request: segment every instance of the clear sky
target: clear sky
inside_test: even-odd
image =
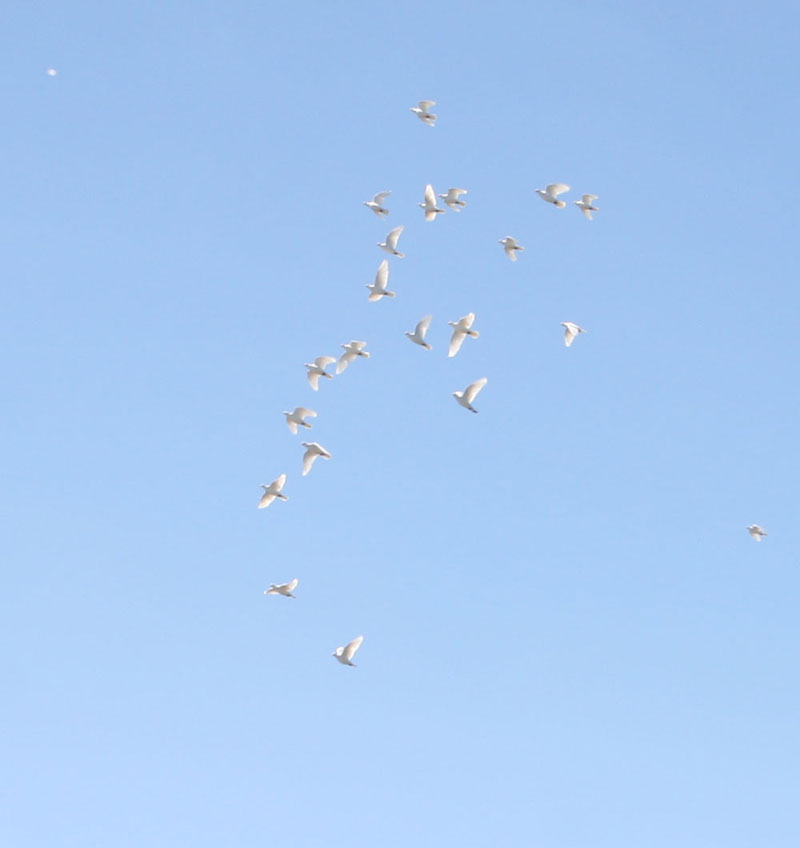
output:
[[[263,848],[408,848],[412,846],[587,848],[796,848],[800,751],[798,449],[797,261],[798,15],[792,4],[610,2],[508,3],[34,2],[7,0],[0,39],[3,92],[2,239],[3,552],[2,843],[13,848]],[[302,363],[362,338],[373,355],[312,393]],[[298,404],[319,412],[310,435],[334,455],[300,478],[301,436],[291,436],[280,413]],[[366,288],[384,254],[374,245],[400,223],[405,260],[390,259],[394,299],[368,304]],[[556,180],[599,196],[595,221],[542,203],[533,190]],[[427,184],[468,188],[467,208],[426,224],[417,205]],[[472,310],[481,336],[447,360],[447,323]],[[260,487],[286,471],[288,500],[257,511]],[[471,416],[450,395],[482,375],[490,379]],[[428,353],[402,336],[427,312],[434,316]],[[355,670],[336,664],[330,652],[363,632]],[[421,98],[437,100],[438,125],[431,130],[408,111]],[[360,203],[387,188],[391,216],[382,222]],[[298,600],[263,596],[267,585],[296,577]],[[513,265],[497,240],[509,233],[528,249]],[[566,350],[560,321],[576,321],[588,331]],[[756,521],[770,533],[759,545],[744,530]]]

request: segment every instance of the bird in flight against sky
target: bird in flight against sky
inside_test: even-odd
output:
[[[488,382],[488,378],[484,377],[472,383],[462,392],[453,392],[453,396],[460,405],[474,413],[479,412],[472,405],[472,401]]]
[[[283,413],[286,418],[288,427],[293,434],[298,434],[298,425],[307,428],[311,428],[311,424],[303,420],[308,417],[314,418],[318,416],[315,411],[302,407],[296,407],[292,412],[284,411]]]
[[[578,325],[572,322],[561,322],[561,326],[565,327],[564,340],[565,346],[570,347],[578,334],[587,332]]]
[[[384,243],[378,243],[377,245],[383,250],[393,255],[398,258],[404,258],[405,254],[401,253],[396,249],[399,238],[405,228],[402,224],[389,232]]]
[[[286,481],[287,477],[285,473],[281,475],[269,485],[262,484],[262,488],[264,492],[258,504],[258,509],[262,509],[268,507],[276,498],[287,501],[288,497],[282,494],[281,491]]]
[[[465,201],[460,200],[460,195],[468,193],[467,190],[458,188],[449,188],[446,194],[439,194],[438,196],[442,199],[449,208],[455,211],[459,211],[467,205]]]
[[[430,112],[431,107],[435,106],[437,101],[427,100],[421,100],[416,107],[410,107],[410,111],[416,114],[419,119],[430,126],[434,126],[437,119],[437,115]]]
[[[389,210],[383,207],[383,202],[391,193],[391,191],[384,191],[375,195],[372,200],[363,202],[363,204],[369,208],[379,217],[387,217],[389,214]]]
[[[505,253],[510,260],[516,262],[517,260],[517,252],[525,250],[523,246],[519,245],[513,237],[507,236],[500,240],[499,243],[503,244]]]
[[[753,524],[746,528],[750,534],[752,538],[759,542],[768,535],[766,531],[757,524]]]
[[[464,339],[468,336],[475,338],[479,337],[479,332],[471,329],[473,323],[475,319],[475,314],[471,312],[461,318],[456,322],[448,322],[449,325],[454,328],[449,345],[448,357],[454,357],[459,351],[463,343]]]
[[[425,220],[429,222],[436,219],[437,214],[442,214],[446,211],[436,206],[436,196],[433,188],[431,184],[427,184],[424,193],[424,201],[417,204],[424,209],[425,216]]]
[[[410,340],[416,344],[421,346],[427,350],[431,350],[432,346],[426,342],[425,338],[432,319],[431,314],[422,318],[417,324],[413,333],[406,331],[405,334]]]
[[[599,211],[598,208],[593,205],[593,201],[597,199],[598,196],[590,194],[584,194],[580,200],[574,201],[574,205],[578,206],[582,213],[589,221],[593,220],[592,213]]]
[[[377,271],[374,283],[365,285],[371,291],[367,299],[372,302],[376,302],[384,297],[395,297],[396,293],[387,289],[389,274],[389,264],[387,258],[380,263]]]
[[[331,654],[341,663],[350,666],[355,667],[352,658],[360,647],[364,638],[362,634],[344,646],[339,647]]]
[[[563,208],[567,205],[565,201],[557,199],[559,195],[570,190],[570,186],[564,184],[556,183],[547,185],[545,189],[536,189],[536,193],[545,201],[554,205],[559,208]]]
[[[328,356],[320,356],[315,359],[313,363],[303,363],[308,370],[307,376],[309,384],[314,391],[318,391],[320,377],[324,377],[328,379],[332,379],[332,375],[325,371],[326,366],[335,363],[337,358]]]
[[[309,443],[303,442],[302,446],[306,447],[303,457],[302,464],[302,476],[306,476],[310,471],[317,458],[321,456],[326,459],[330,459],[331,455],[326,449],[316,442]]]
[[[358,357],[369,358],[371,353],[362,349],[366,346],[366,341],[352,341],[347,344],[340,345],[345,351],[341,356],[337,364],[336,373],[339,374],[345,370],[352,361]]]
[[[288,583],[282,584],[270,584],[270,588],[263,593],[267,595],[280,595],[291,598],[297,598],[293,593],[299,583],[299,580],[295,578]]]

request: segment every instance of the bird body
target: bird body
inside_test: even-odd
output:
[[[362,634],[344,646],[339,647],[334,651],[332,655],[335,659],[342,664],[355,667],[352,658],[360,647],[364,638]]]
[[[319,444],[315,442],[309,443],[304,442],[300,444],[307,448],[303,455],[302,466],[302,476],[306,476],[310,471],[314,463],[319,456],[329,459],[331,458],[331,454]]]
[[[545,189],[536,189],[536,193],[545,201],[554,205],[559,208],[563,208],[567,205],[566,202],[557,199],[559,195],[570,190],[570,186],[564,184],[556,183],[547,185]]]
[[[425,216],[425,220],[429,222],[436,219],[437,214],[442,214],[446,211],[436,206],[436,196],[432,184],[427,184],[424,193],[424,202],[417,204],[424,209]]]
[[[565,327],[564,340],[565,346],[570,347],[578,334],[587,332],[578,325],[572,322],[561,322],[561,326]]]
[[[370,291],[368,298],[369,301],[374,302],[379,300],[384,297],[395,297],[396,293],[387,289],[389,274],[389,265],[388,260],[384,259],[380,264],[373,284],[365,284]]]
[[[578,206],[582,213],[589,221],[593,220],[592,216],[592,212],[598,212],[598,208],[593,205],[593,201],[597,199],[598,196],[590,194],[584,194],[580,200],[574,201],[574,205]]]
[[[421,319],[417,324],[413,333],[405,332],[405,335],[414,343],[421,346],[427,350],[431,350],[432,346],[424,340],[425,338],[432,319],[431,314]]]
[[[507,236],[500,240],[499,243],[503,244],[505,253],[511,261],[517,261],[517,252],[525,249],[523,246],[519,245],[513,237]]]
[[[454,328],[449,345],[448,357],[454,357],[459,351],[463,343],[464,339],[468,336],[475,338],[479,337],[479,332],[471,329],[473,323],[475,319],[475,313],[469,313],[461,318],[456,322],[448,322],[448,324]]]
[[[373,211],[378,217],[387,217],[389,214],[389,210],[383,207],[383,202],[391,193],[391,191],[385,191],[375,195],[372,200],[363,202],[363,204]]]
[[[283,413],[286,418],[287,424],[290,430],[293,434],[297,434],[299,425],[305,428],[311,428],[311,424],[307,423],[304,419],[308,417],[314,418],[318,416],[315,411],[302,407],[296,407],[292,412],[284,411]]]
[[[332,379],[332,375],[325,371],[326,366],[335,362],[337,358],[328,356],[320,356],[315,359],[313,363],[303,363],[308,370],[307,376],[309,384],[314,391],[318,391],[320,377],[324,377],[328,379]]]
[[[437,118],[436,114],[430,112],[430,108],[436,104],[436,101],[428,100],[421,100],[416,107],[411,107],[409,110],[416,114],[419,119],[430,126],[434,126]]]
[[[766,531],[757,524],[753,524],[746,528],[750,534],[755,540],[759,542],[768,535]]]
[[[472,401],[488,382],[488,378],[484,377],[471,384],[462,392],[453,392],[453,396],[460,405],[474,413],[479,412],[472,405]]]
[[[458,188],[449,188],[446,194],[440,194],[437,196],[444,200],[445,204],[451,209],[455,211],[459,211],[467,205],[466,202],[459,199],[460,195],[468,193],[467,190]]]
[[[386,241],[377,245],[383,250],[399,258],[404,258],[405,254],[401,253],[396,249],[399,238],[405,228],[402,224],[401,226],[395,227],[386,237]]]
[[[282,494],[281,491],[287,479],[287,475],[285,473],[281,475],[269,485],[262,484],[262,488],[264,492],[258,504],[258,509],[262,509],[268,507],[276,498],[287,501],[288,497]]]
[[[269,589],[264,591],[264,595],[280,595],[291,598],[297,598],[293,593],[299,583],[299,580],[295,578],[288,583],[282,584],[270,584]]]
[[[347,344],[340,345],[345,351],[338,360],[336,371],[337,375],[344,371],[353,360],[357,357],[370,358],[370,353],[362,349],[366,346],[366,341],[352,341]]]

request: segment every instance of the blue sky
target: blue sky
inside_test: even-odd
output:
[[[342,4],[9,2],[1,37],[4,98],[2,356],[4,468],[3,721],[2,842],[15,846],[288,846],[534,846],[538,848],[787,848],[798,845],[798,517],[796,290],[797,11],[789,4],[669,3]],[[352,339],[367,339],[372,356],[312,393],[301,364]],[[289,434],[280,412],[301,404],[320,413],[309,433],[334,455],[300,478],[301,437]],[[405,260],[390,260],[394,300],[368,304],[365,289],[384,255],[374,245],[400,223]],[[556,180],[599,196],[596,221],[543,204],[532,190]],[[426,225],[417,206],[425,185],[467,187],[468,208]],[[448,361],[446,323],[472,310],[481,336]],[[289,501],[258,511],[259,486],[286,471]],[[490,379],[470,416],[450,393],[483,375]],[[410,344],[402,333],[432,312],[431,353]],[[356,670],[334,663],[330,651],[363,632]],[[423,97],[437,100],[438,125],[430,130],[407,110]],[[267,584],[300,578],[297,601],[263,596]],[[360,205],[381,189],[392,189],[386,222]],[[511,265],[497,240],[510,233],[527,248]],[[570,320],[588,329],[567,351],[559,322]],[[744,528],[755,521],[771,534],[757,545]]]

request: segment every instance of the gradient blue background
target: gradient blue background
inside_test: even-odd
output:
[[[794,848],[798,843],[798,611],[797,192],[797,13],[789,3],[451,3],[87,2],[9,2],[3,11],[2,301],[3,586],[2,843],[17,848],[280,846],[294,847],[531,846],[538,848]],[[311,393],[301,364],[352,339],[367,339],[373,357]],[[298,404],[320,412],[309,435],[334,454],[300,478],[301,447],[280,414]],[[401,222],[406,259],[390,261],[395,300],[369,304],[366,289],[383,255],[374,245]],[[596,221],[543,204],[532,190],[556,180],[599,196]],[[426,183],[469,188],[467,209],[426,224],[417,205]],[[448,321],[475,310],[481,337],[447,360]],[[483,375],[490,379],[473,416],[456,406],[450,393]],[[289,501],[258,512],[259,486],[285,471]],[[411,345],[402,334],[432,311],[431,353]],[[356,670],[335,664],[330,651],[363,632]],[[430,130],[407,110],[423,97],[437,100],[438,125]],[[266,585],[299,577],[297,601],[263,596]],[[360,205],[381,189],[392,189],[386,222]],[[512,266],[496,240],[509,233],[528,248]],[[567,351],[559,323],[568,319],[589,330]],[[744,528],[755,521],[771,534],[757,545]]]

